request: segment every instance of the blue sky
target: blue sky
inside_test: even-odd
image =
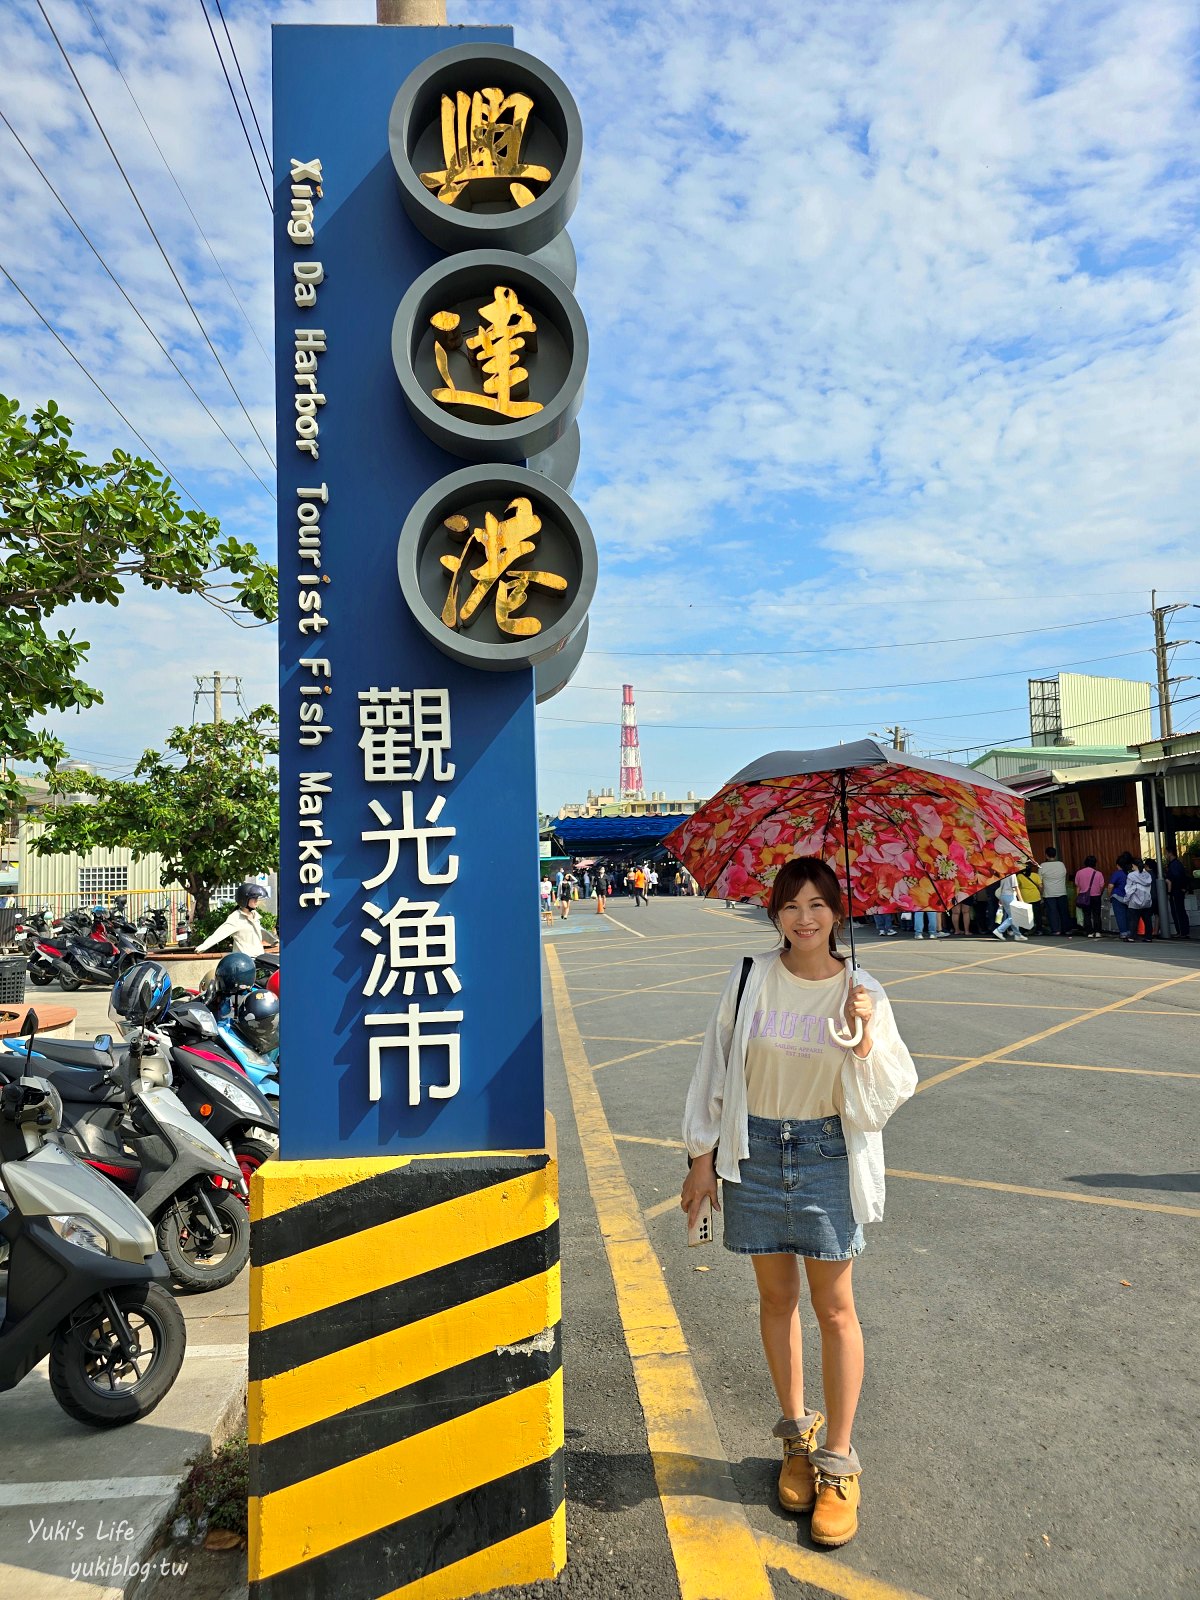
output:
[[[577,494],[596,532],[603,563],[588,652],[573,685],[539,712],[540,800],[547,811],[617,779],[620,684],[635,684],[647,787],[705,794],[763,750],[835,743],[901,722],[929,753],[1010,741],[1026,732],[1025,677],[1067,669],[1152,678],[1149,599],[1200,600],[1193,572],[1200,483],[1197,17],[1191,4],[855,0],[851,3],[565,5],[534,0],[449,0],[450,22],[513,23],[518,44],[546,60],[575,90],[586,132],[583,194],[572,225],[592,346]],[[260,434],[272,439],[269,212],[199,7],[42,0]],[[231,530],[274,550],[274,504],[139,325],[8,130],[0,125],[8,192],[1,260],[184,485]],[[270,465],[139,217],[34,0],[9,0],[2,110],[253,469],[270,483]],[[238,631],[202,605],[133,592],[118,611],[63,613],[94,646],[86,675],[106,692],[106,705],[53,722],[79,756],[116,773],[191,713],[195,673],[241,673],[250,704],[273,695],[271,633]],[[29,405],[56,397],[90,452],[132,443],[123,425],[6,282],[0,281],[0,387]],[[269,146],[269,22],[371,22],[374,0],[263,5],[227,0],[224,11]],[[101,40],[97,22],[187,197],[168,175]],[[1199,701],[1178,706],[1177,727],[1200,725]],[[1179,671],[1195,670],[1196,647],[1179,652]]]

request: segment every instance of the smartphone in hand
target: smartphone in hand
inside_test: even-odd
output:
[[[711,1199],[705,1196],[694,1223],[689,1224],[688,1235],[688,1246],[692,1247],[713,1242],[713,1217]]]

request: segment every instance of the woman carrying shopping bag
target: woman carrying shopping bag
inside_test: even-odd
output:
[[[1008,874],[997,886],[1000,920],[993,932],[995,937],[1002,940],[1011,933],[1012,938],[1021,942],[1026,942],[1026,936],[1021,930],[1017,915],[1017,907],[1021,906],[1032,917],[1030,909],[1021,901],[1016,874]]]

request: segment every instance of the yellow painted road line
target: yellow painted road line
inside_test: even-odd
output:
[[[1200,1016],[1200,1011],[1195,1009],[1181,1006],[1177,1008],[1139,1008],[1130,1011],[1129,1015],[1140,1016],[1151,1016],[1179,1018],[1183,1018],[1194,1024]]]
[[[924,1600],[923,1596],[845,1567],[840,1563],[772,1534],[756,1529],[756,1537],[761,1555],[770,1568],[783,1571],[798,1581],[820,1589],[843,1600]]]
[[[1007,1065],[1030,1066],[1038,1068],[1053,1068],[1066,1070],[1190,1079],[1200,1079],[1200,1073],[1185,1072],[1162,1069],[1143,1069],[1023,1059],[1013,1059],[1006,1057],[998,1060],[996,1064]]]
[[[1083,1010],[1087,1008],[1060,1005],[995,1001],[966,1001],[954,999],[930,999],[922,997],[902,997],[893,1001],[893,1005],[906,1005],[968,1007],[992,1009],[1007,1009],[1064,1011]]]
[[[612,1136],[617,1143],[635,1143],[679,1150],[683,1150],[687,1148],[682,1141],[653,1138],[651,1137],[617,1133]]]
[[[642,1215],[646,1221],[654,1220],[672,1210],[679,1211],[681,1218],[683,1214],[681,1209],[679,1196],[672,1196],[645,1209]]]
[[[613,925],[622,929],[633,936],[643,940],[647,939],[648,935],[632,928],[620,921],[610,913],[606,913],[607,920]]]
[[[1162,981],[1144,988],[1126,999],[1112,1002],[988,1053],[968,1060],[920,1082],[915,1093],[920,1093],[931,1087],[968,1071],[979,1065],[995,1061],[1087,1021],[1116,1012],[1146,996],[1196,979],[1200,973],[1192,971],[1182,976]]]
[[[709,978],[727,975],[728,969],[723,967],[713,971],[675,979],[652,985],[627,989],[599,995],[595,998],[581,1002],[576,1009],[581,1009],[608,1000],[636,995],[662,992],[672,990],[675,985],[691,981],[702,981]],[[694,990],[678,991],[683,994],[716,994],[722,991]]]
[[[896,979],[888,985],[889,989],[903,983],[907,983],[945,974],[962,972],[981,967],[994,967],[997,963],[1009,960],[1020,959],[1023,953],[995,955],[977,960],[915,973],[911,976]]]
[[[613,1279],[621,1321],[632,1364],[682,1600],[774,1600],[772,1587],[734,1482],[715,1423],[634,1196],[629,1185],[591,1073],[555,948],[545,949],[558,1033],[579,1134],[586,1154],[587,1175]]]
[[[910,1051],[914,1060],[939,1060],[960,1062],[969,1058],[960,1053],[952,1055],[924,1052]]]
[[[641,1058],[660,1050],[683,1045],[695,1046],[704,1038],[703,1032],[684,1038],[669,1040],[605,1061],[596,1062],[593,1066],[593,1071]]]
[[[643,1044],[658,1044],[659,1040],[641,1036],[586,1035],[581,1034],[581,1038],[587,1043],[594,1042],[613,1042]],[[965,1059],[959,1056],[952,1059]]]
[[[1020,1195],[1188,1217],[1200,1219],[1200,1209],[1159,1203],[1141,1202],[1118,1198],[1105,1197],[944,1175],[938,1175],[887,1168],[885,1173],[888,1178],[905,1179],[973,1188]]]

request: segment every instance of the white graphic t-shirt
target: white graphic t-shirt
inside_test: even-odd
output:
[[[774,963],[765,981],[750,1025],[746,1057],[747,1108],[750,1115],[779,1120],[808,1120],[841,1113],[838,1076],[845,1056],[845,1048],[832,1040],[829,1029],[840,1017],[843,1028],[846,981],[842,972],[826,980],[806,980],[792,975],[780,959]]]

